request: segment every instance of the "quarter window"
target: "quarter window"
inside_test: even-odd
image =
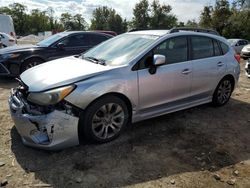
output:
[[[223,53],[223,55],[227,53],[229,49],[227,45],[222,42],[220,43]]]
[[[214,52],[213,43],[212,39],[211,39],[207,37],[193,36],[192,38],[191,36],[192,52],[192,59],[199,59],[206,58],[214,56]]]
[[[162,43],[154,49],[154,54],[158,54],[163,55],[166,57],[166,63],[169,64],[181,62],[187,61],[188,57],[187,37],[177,37],[175,38],[173,38],[169,39]]]

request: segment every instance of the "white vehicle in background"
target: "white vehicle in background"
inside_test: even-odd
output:
[[[13,20],[11,16],[9,15],[0,14],[0,32],[6,33],[7,34],[14,38],[16,38],[16,36],[14,28]]]
[[[2,48],[3,47],[13,46],[16,45],[16,39],[13,37],[5,33],[0,32],[0,40],[2,44]]]
[[[249,45],[249,41],[244,39],[228,39],[228,41],[233,49],[234,49],[237,54],[240,54],[242,49],[243,49],[243,47],[247,45],[248,43]]]

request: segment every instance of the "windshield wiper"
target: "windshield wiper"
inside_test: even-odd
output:
[[[83,58],[88,60],[92,62],[97,64],[106,65],[106,64],[105,60],[101,59],[98,59],[94,57],[83,57]]]

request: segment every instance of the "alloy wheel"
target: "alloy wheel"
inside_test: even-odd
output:
[[[35,61],[33,62],[28,63],[26,67],[25,66],[25,70],[27,70],[41,63]]]
[[[125,120],[125,114],[123,108],[119,104],[113,103],[109,103],[102,106],[97,110],[92,119],[92,130],[95,136],[100,139],[107,139],[112,137],[119,133],[122,127]]]
[[[220,104],[222,104],[226,103],[229,99],[231,95],[232,89],[232,85],[230,81],[228,80],[223,80],[220,85],[218,89],[217,95],[217,99]]]

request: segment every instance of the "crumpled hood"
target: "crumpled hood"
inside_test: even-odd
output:
[[[17,52],[24,51],[32,49],[41,48],[41,47],[34,45],[14,45],[16,46],[11,46],[4,48],[0,49],[0,55],[8,53],[13,53]]]
[[[21,74],[21,79],[29,88],[29,92],[37,92],[42,91],[61,86],[66,85],[85,79],[89,78],[108,70],[113,69],[113,67],[93,63],[82,59],[71,56],[69,57],[63,58],[51,61],[34,67],[28,70]]]

